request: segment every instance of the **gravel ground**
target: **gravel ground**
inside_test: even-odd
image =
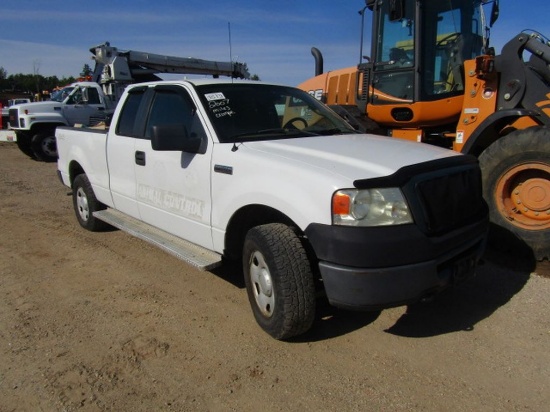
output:
[[[78,227],[67,191],[56,178],[56,164],[35,162],[21,154],[14,143],[0,143],[0,411],[353,411],[377,410],[402,411],[543,411],[550,405],[550,265],[489,250],[475,278],[442,294],[432,302],[370,313],[358,313],[334,309],[321,300],[312,332],[290,342],[277,342],[261,331],[252,317],[240,271],[228,266],[214,272],[200,272],[145,243],[119,231],[91,233]]]

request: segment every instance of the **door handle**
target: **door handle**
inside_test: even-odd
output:
[[[136,151],[135,154],[135,163],[138,165],[145,166],[146,164],[146,159],[145,152],[141,151]]]

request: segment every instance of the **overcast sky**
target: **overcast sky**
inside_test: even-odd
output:
[[[229,24],[231,28],[231,55],[234,60],[247,63],[251,73],[259,75],[265,81],[297,85],[313,75],[314,63],[310,50],[312,46],[319,48],[324,55],[325,71],[356,65],[359,59],[360,19],[358,12],[365,5],[363,0],[253,0],[200,1],[196,0],[109,0],[2,0],[0,11],[0,65],[10,74],[37,72],[44,76],[77,76],[86,62],[93,68],[89,48],[109,40],[110,44],[123,50],[135,50],[168,55],[223,61],[230,60]],[[550,9],[548,0],[501,0],[501,15],[492,32],[492,43],[499,52],[504,42],[524,29],[535,29],[550,37]],[[368,35],[365,40],[365,50],[370,50]]]

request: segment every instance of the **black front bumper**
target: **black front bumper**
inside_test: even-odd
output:
[[[306,234],[319,260],[319,267],[329,302],[335,306],[363,310],[386,308],[414,302],[437,293],[449,286],[464,280],[474,274],[477,262],[481,257],[485,248],[488,220],[486,217],[476,222],[441,236],[427,236],[414,225],[370,228],[347,227],[313,224],[307,228]]]

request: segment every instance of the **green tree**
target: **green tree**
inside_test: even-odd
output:
[[[79,75],[83,77],[90,76],[93,74],[93,70],[91,68],[88,64],[84,64],[82,71]]]
[[[7,78],[7,74],[6,70],[2,67],[0,65],[0,91],[3,90],[5,90],[8,86]]]

